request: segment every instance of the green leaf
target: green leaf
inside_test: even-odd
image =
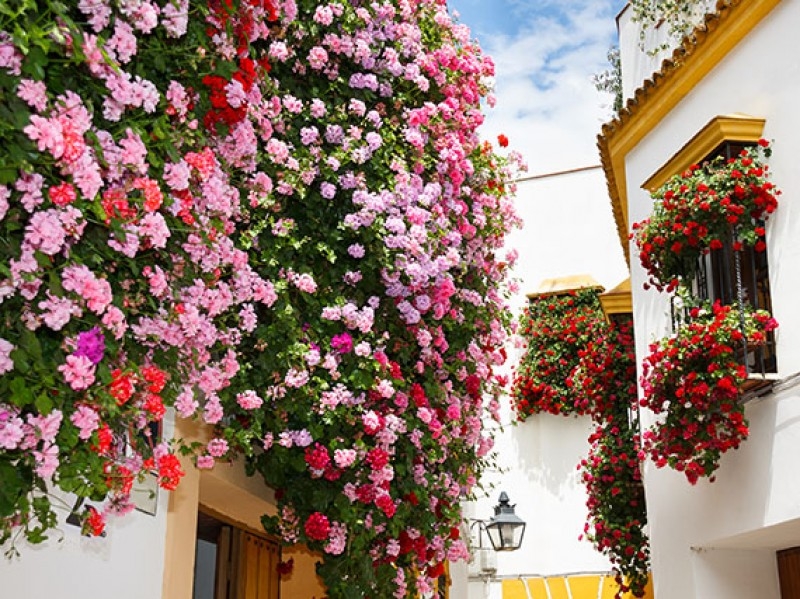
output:
[[[45,393],[41,393],[35,400],[35,406],[38,412],[43,415],[47,415],[52,411],[53,407],[53,403],[49,396]]]
[[[10,382],[11,398],[11,402],[18,407],[22,408],[33,403],[34,399],[31,391],[26,380],[22,376],[17,376]]]

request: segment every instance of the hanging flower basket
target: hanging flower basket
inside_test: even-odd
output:
[[[639,251],[640,262],[648,274],[649,284],[660,290],[673,291],[680,282],[690,279],[697,269],[698,258],[712,250],[721,249],[727,241],[733,243],[735,250],[750,245],[757,251],[764,251],[764,222],[777,207],[777,197],[780,193],[768,179],[768,166],[763,162],[771,153],[767,140],[760,140],[757,146],[743,150],[739,156],[725,161],[722,157],[699,165],[694,165],[685,172],[672,178],[653,194],[655,202],[653,212],[649,218],[634,224],[632,237]]]
[[[514,380],[513,395],[518,417],[521,421],[531,414],[543,412],[557,415],[586,414],[591,407],[580,394],[573,392],[570,382],[576,369],[580,363],[580,352],[584,351],[591,340],[607,328],[599,300],[597,287],[570,291],[561,295],[548,295],[534,298],[522,319],[521,335],[527,340],[528,348],[520,363]]]
[[[717,468],[722,454],[739,446],[748,436],[748,427],[740,397],[740,390],[747,376],[744,360],[746,349],[765,344],[768,332],[778,326],[768,312],[747,307],[743,310],[716,303],[712,306],[692,309],[690,322],[679,327],[673,335],[652,344],[643,365],[641,406],[648,408],[660,417],[659,421],[643,434],[643,448],[658,467],[669,466],[684,473],[692,485],[701,477],[710,477]]]

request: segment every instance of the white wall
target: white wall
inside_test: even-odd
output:
[[[774,550],[800,544],[800,534],[784,534],[790,522],[800,517],[800,481],[795,463],[800,450],[800,393],[794,380],[778,386],[775,394],[748,404],[747,415],[750,420],[750,439],[737,451],[724,456],[714,484],[703,481],[692,487],[681,474],[647,465],[646,481],[656,595],[660,599],[684,599],[701,598],[768,599],[778,597]],[[783,191],[779,208],[767,226],[773,312],[780,325],[777,337],[779,375],[785,379],[800,371],[800,310],[796,307],[800,285],[800,204],[800,173],[797,168],[797,157],[800,153],[800,116],[796,108],[800,92],[800,61],[795,53],[787,52],[786,41],[794,38],[800,19],[800,2],[783,2],[695,88],[629,156],[626,164],[631,223],[641,220],[650,214],[651,200],[639,186],[715,115],[739,113],[766,118],[764,137],[775,140],[770,163],[774,181]],[[648,344],[668,331],[668,305],[666,295],[641,289],[646,275],[634,258],[631,268],[638,356],[645,356]],[[774,534],[758,536],[757,546],[753,546],[751,534],[770,527]],[[722,543],[727,550],[716,549]]]
[[[111,519],[107,525],[107,536],[95,538],[81,537],[77,527],[61,523],[62,541],[58,542],[59,535],[55,531],[51,536],[52,540],[34,547],[24,543],[17,544],[22,557],[10,561],[0,558],[0,597],[11,599],[124,599],[155,599],[161,597],[164,565],[164,539],[166,526],[167,494],[162,491],[156,516],[135,512],[121,519]]]

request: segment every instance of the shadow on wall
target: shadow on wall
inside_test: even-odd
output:
[[[538,414],[529,417],[512,430],[512,442],[519,459],[521,474],[531,485],[543,488],[555,498],[560,500],[572,494],[581,483],[576,468],[582,458],[587,455],[589,448],[588,438],[594,428],[590,416],[559,416],[548,414]]]

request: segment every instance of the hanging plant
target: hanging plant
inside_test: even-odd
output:
[[[716,302],[713,306],[691,309],[691,321],[679,326],[675,333],[652,345],[643,365],[641,406],[651,409],[659,419],[643,436],[643,448],[658,468],[668,466],[684,473],[690,483],[695,484],[700,477],[712,477],[722,455],[728,450],[737,448],[747,437],[749,432],[739,391],[747,376],[743,362],[746,349],[765,344],[768,333],[778,326],[768,312],[747,307],[742,310]]]
[[[639,46],[641,50],[646,51],[648,55],[653,56],[676,45],[700,23],[710,2],[706,0],[701,2],[697,0],[631,0],[630,5],[633,11],[632,16],[632,22],[641,23]],[[647,47],[647,33],[663,26],[666,31],[666,40],[657,46]]]
[[[593,543],[597,550],[609,557],[615,570],[618,590],[615,596],[620,599],[626,592],[635,597],[643,597],[649,578],[649,540],[645,531],[647,521],[644,488],[641,476],[641,460],[638,434],[626,421],[619,423],[606,423],[599,425],[589,439],[591,445],[589,454],[580,464],[582,482],[586,485],[588,516],[584,529],[584,536]]]
[[[629,415],[635,412],[637,398],[636,371],[632,317],[614,319],[605,329],[599,329],[593,339],[580,354],[580,364],[571,380],[572,389],[590,408],[596,427],[589,439],[590,447],[589,454],[578,466],[586,489],[588,516],[583,533],[599,551],[609,557],[615,570],[618,587],[617,598],[628,592],[636,597],[643,596],[649,576],[649,541],[645,531],[647,516],[641,469],[642,456],[637,420]]]
[[[513,385],[513,399],[518,418],[523,421],[529,415],[542,412],[559,415],[586,414],[590,409],[590,404],[574,393],[570,386],[570,381],[580,362],[580,352],[585,349],[590,339],[606,326],[599,299],[599,288],[587,288],[556,295],[545,295],[532,298],[521,319],[520,334],[528,345],[516,372]]]
[[[739,156],[726,160],[720,157],[700,165],[693,165],[685,172],[673,177],[653,194],[654,206],[652,215],[643,221],[634,223],[632,237],[638,249],[641,264],[648,274],[648,284],[660,290],[674,291],[681,282],[689,281],[696,271],[699,257],[731,241],[735,251],[746,245],[762,252],[764,248],[764,223],[777,207],[777,197],[780,193],[768,179],[770,170],[765,162],[771,152],[768,141],[761,139],[756,147],[744,149]]]

